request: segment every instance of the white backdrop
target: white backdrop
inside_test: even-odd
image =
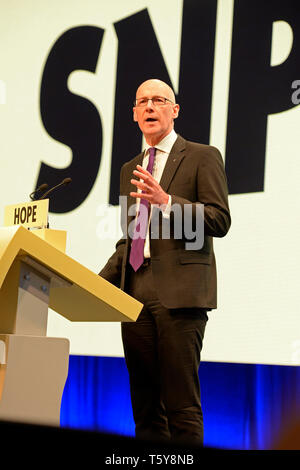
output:
[[[104,223],[102,205],[108,203],[116,73],[117,41],[113,23],[147,7],[175,90],[178,83],[179,59],[181,34],[182,0],[131,0],[125,1],[88,0],[84,2],[69,0],[40,1],[36,0],[0,0],[0,172],[1,218],[5,205],[26,201],[35,184],[41,160],[49,165],[60,168],[68,165],[72,157],[70,149],[49,137],[42,124],[39,111],[39,95],[41,78],[46,59],[53,44],[64,31],[79,25],[93,25],[106,29],[95,74],[79,70],[70,74],[68,86],[73,93],[86,97],[96,106],[101,116],[103,128],[103,147],[101,165],[96,182],[89,196],[79,208],[69,213],[61,215],[50,214],[50,227],[68,230],[67,253],[93,271],[98,272],[113,251],[120,232],[118,227],[119,207],[107,207],[106,215],[111,219],[114,237],[99,239],[99,229]],[[298,106],[289,111],[269,116],[267,132],[265,187],[264,192],[230,196],[232,227],[225,239],[215,240],[218,274],[218,309],[210,313],[202,359],[209,361],[246,362],[276,364],[300,364],[300,303],[299,299],[300,225],[300,163],[299,138],[300,110]],[[225,155],[225,149],[233,8],[233,0],[219,0],[218,6],[211,130],[211,143]],[[119,324],[71,323],[50,310],[48,329],[48,336],[62,336],[70,339],[72,354],[116,356],[123,356]],[[293,41],[292,31],[285,22],[276,22],[273,27],[271,66],[284,61],[288,55]]]

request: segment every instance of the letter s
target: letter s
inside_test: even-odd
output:
[[[63,197],[57,197],[56,193],[51,197],[49,207],[50,211],[56,213],[64,213],[75,209],[85,200],[92,188],[97,176],[101,160],[102,142],[102,128],[100,116],[94,105],[88,100],[70,92],[67,87],[67,81],[71,72],[80,69],[95,72],[96,66],[103,37],[104,29],[92,26],[81,26],[70,29],[62,34],[55,43],[50,52],[45,65],[42,78],[40,96],[40,111],[43,124],[50,136],[70,147],[72,151],[72,163],[67,167],[62,169],[54,168],[43,163],[41,165],[36,186],[46,182],[52,187],[67,177],[72,177],[72,183],[64,193]]]

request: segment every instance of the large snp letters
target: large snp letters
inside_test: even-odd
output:
[[[86,198],[90,192],[96,179],[101,159],[102,143],[102,128],[100,116],[95,106],[88,100],[70,92],[67,86],[67,81],[70,74],[75,70],[81,69],[95,72],[104,31],[97,27],[83,26],[68,30],[56,41],[49,54],[43,73],[40,96],[40,108],[42,120],[45,128],[51,137],[71,148],[72,152],[72,162],[68,167],[61,169],[54,168],[42,163],[36,187],[46,181],[50,188],[66,178],[71,177],[73,182],[63,196],[50,198],[49,208],[51,212],[60,213],[71,211],[80,205]]]
[[[290,85],[300,74],[300,63],[297,59],[300,38],[295,34],[293,46],[289,56],[284,63],[274,67],[270,65],[273,21],[287,21],[295,33],[300,22],[300,3],[293,0],[276,0],[265,3],[258,0],[237,0],[234,5],[234,13],[226,149],[226,168],[230,194],[264,191],[264,178],[267,118],[269,114],[277,113],[293,107]],[[72,162],[68,168],[56,169],[42,163],[38,178],[37,185],[46,181],[52,186],[64,177],[71,177],[74,183],[63,198],[53,198],[50,202],[50,212],[61,213],[71,211],[83,202],[93,187],[100,166],[102,147],[102,128],[99,112],[91,102],[70,92],[67,87],[68,77],[72,71],[80,69],[95,71],[98,59],[104,31],[99,27],[81,26],[65,32],[56,42],[51,50],[44,69],[41,87],[41,114],[44,126],[51,137],[69,146],[72,151]],[[114,24],[118,40],[118,49],[110,191],[109,202],[114,205],[118,204],[119,182],[120,169],[123,163],[140,152],[142,139],[140,131],[132,124],[131,111],[136,89],[140,83],[149,78],[159,78],[172,85],[147,9],[145,9]],[[198,142],[209,143],[216,23],[217,0],[184,0],[183,7],[179,78],[177,99],[183,111],[176,122],[176,131],[188,139]]]
[[[240,0],[235,2],[233,28],[228,116],[226,152],[226,170],[229,182],[229,193],[238,193],[264,191],[264,179],[267,121],[268,115],[278,113],[294,107],[291,97],[291,83],[300,76],[300,39],[299,35],[300,17],[300,2],[292,0],[273,0],[265,3],[258,0]],[[288,22],[293,32],[293,45],[289,55],[285,61],[278,66],[270,66],[271,58],[272,28],[274,22],[279,20]]]
[[[115,24],[119,47],[118,52],[113,149],[112,154],[112,167],[110,193],[110,204],[118,204],[119,178],[120,168],[125,161],[139,153],[141,148],[142,137],[140,131],[132,124],[131,111],[137,87],[145,80],[152,78],[159,78],[173,87],[147,10],[144,10]],[[183,110],[176,121],[176,131],[188,139],[208,144],[209,139],[213,68],[216,18],[216,0],[200,1],[185,1],[183,7],[179,84],[177,99]],[[124,152],[124,142],[126,142],[126,152]]]

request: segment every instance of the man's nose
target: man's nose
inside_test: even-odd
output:
[[[147,104],[147,108],[149,108],[153,109],[154,107],[152,100],[152,99],[149,98]]]

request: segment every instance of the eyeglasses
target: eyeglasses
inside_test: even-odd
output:
[[[147,106],[149,101],[151,101],[154,106],[159,106],[157,107],[164,106],[169,102],[172,104],[174,104],[172,101],[167,98],[159,96],[155,96],[151,98],[143,97],[135,100],[134,105],[134,106],[139,107],[145,107]]]

